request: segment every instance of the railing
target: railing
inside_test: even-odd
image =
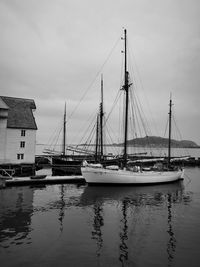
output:
[[[15,173],[15,170],[13,169],[6,169],[0,168],[0,175],[4,176],[8,176],[8,177],[12,178]]]

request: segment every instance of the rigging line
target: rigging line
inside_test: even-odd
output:
[[[140,115],[135,112],[135,116],[136,128],[138,124],[139,137],[140,135],[142,138],[142,131],[140,125],[140,121],[139,123],[140,119],[139,121],[140,116],[137,115]],[[137,135],[137,132],[136,133]]]
[[[132,117],[132,121],[131,125],[132,129],[132,134],[133,138],[136,138],[137,137],[136,126],[137,128],[136,123],[135,117],[134,106],[134,100],[133,98],[131,102],[130,100],[131,104],[130,106]]]
[[[137,96],[135,88],[134,87],[136,86],[132,87],[132,90],[130,90],[131,94],[130,92],[130,96],[134,102],[138,111],[138,114],[140,110],[141,117],[140,115],[141,119],[144,121],[142,118],[144,117],[144,118],[146,122],[146,123],[148,126],[147,121],[147,120],[144,113],[142,106],[138,97]],[[143,117],[142,115],[143,113]]]
[[[133,94],[133,91],[131,91],[130,97],[132,97],[133,98],[132,101],[130,101],[132,105],[131,106],[131,111],[133,115],[133,123],[135,130],[136,138],[137,136],[137,128],[141,138],[143,133],[148,137],[148,133],[148,129],[147,129],[143,118],[139,107],[138,104],[136,96],[134,99]],[[149,139],[147,138],[146,146],[147,144],[151,153],[152,151],[152,147],[150,145]]]
[[[111,113],[112,113],[114,108],[118,102],[122,93],[121,90],[121,89],[123,85],[123,81],[122,77],[123,77],[124,68],[123,67],[124,57],[121,57],[121,65],[120,78],[121,76],[120,80],[120,84],[119,88],[120,88],[118,91],[112,106],[106,118],[105,119],[104,128],[107,122],[110,117]],[[119,106],[120,108],[120,105]],[[120,127],[120,124],[119,125]]]
[[[122,137],[123,127],[123,119],[121,119],[121,113],[122,115],[124,110],[123,107],[123,98],[121,98],[122,92],[120,94],[120,90],[119,91],[120,95],[119,96],[119,108],[118,113],[119,111],[118,118],[119,124],[117,125],[119,125],[118,129],[119,135],[118,142],[122,142],[123,141],[119,139]],[[124,72],[124,67],[125,61],[124,63],[125,59],[123,55],[121,58],[121,63],[120,78],[120,82],[119,89],[123,88]],[[123,54],[123,51],[122,52]]]
[[[86,140],[86,144],[90,138],[91,139],[94,135],[96,131],[96,120],[94,124],[93,122],[93,126],[87,139]]]
[[[136,106],[138,110],[138,115],[141,121],[142,126],[145,134],[148,135],[148,131],[145,125],[145,123],[142,117],[142,115],[138,107],[137,103],[136,102]]]
[[[116,141],[117,139],[117,138],[115,134],[114,133],[114,132],[111,127],[109,123],[107,123],[106,126],[107,132],[110,138],[110,140],[113,144],[113,140],[110,134],[111,131],[113,135],[115,139]],[[110,128],[110,132],[108,128],[108,126]]]
[[[58,142],[62,128],[61,128],[58,135],[55,143],[54,148],[55,150],[55,148],[58,143]]]
[[[139,111],[142,122],[144,126],[143,126],[145,131],[147,135],[150,135],[151,134],[151,130],[149,126],[149,124],[143,109],[139,98],[138,97],[135,91],[133,92],[133,93],[135,97],[138,111]],[[146,127],[145,125],[146,122]],[[135,95],[134,93],[135,92]]]
[[[158,130],[156,122],[151,109],[150,106],[147,96],[146,96],[144,87],[141,77],[138,66],[137,65],[133,50],[132,48],[131,51],[128,47],[129,50],[130,58],[133,58],[133,62],[135,63],[135,71],[136,71],[139,82],[141,86],[141,88],[147,104],[150,116],[150,118],[152,122],[151,124],[152,124],[154,128],[157,135],[158,135]],[[137,89],[137,84],[136,79],[135,79],[135,84]],[[136,73],[133,71],[133,77],[135,78],[135,77],[134,73]],[[133,69],[133,68],[132,66],[132,71]]]
[[[130,76],[134,85],[134,88],[137,89],[138,88],[137,83],[137,79],[136,78],[134,69],[132,64],[131,63],[130,59],[128,63],[130,64],[128,64],[129,66],[130,71],[129,72],[131,73]],[[131,59],[130,55],[130,51],[128,49],[128,54]]]
[[[168,127],[169,122],[169,118],[168,116],[165,128],[164,136],[165,138],[166,134]]]
[[[179,137],[182,141],[182,135],[178,127],[174,116],[172,116],[172,120],[173,118],[174,125],[176,129],[178,134],[179,134]]]
[[[47,145],[52,146],[55,141],[53,140],[55,140],[57,135],[59,134],[57,133],[61,130],[60,129],[61,122],[60,122],[57,127],[57,129],[56,127],[54,131],[48,140],[47,143]],[[62,129],[62,126],[61,127]]]
[[[87,145],[88,149],[88,151],[93,152],[94,148],[93,144],[94,145],[93,143],[92,145],[92,140],[94,140],[94,136],[96,131],[94,130],[96,130],[95,127],[97,125],[94,125],[94,128],[92,132],[90,140],[86,141],[88,142],[88,147]],[[91,148],[90,150],[89,148],[90,146]]]
[[[176,140],[180,140],[180,138],[181,138],[177,128],[175,122],[173,115],[172,116],[173,128],[173,132],[171,134],[173,139],[174,138]]]
[[[180,141],[181,140],[183,140],[181,133],[178,127],[174,116],[172,116],[173,124],[174,124],[177,135],[177,138],[174,138]],[[190,154],[188,149],[186,148],[185,147],[183,153]]]
[[[85,144],[87,145],[88,140],[94,135],[93,132],[95,130],[96,124],[94,123],[92,128],[87,139],[86,140]],[[91,125],[90,124],[90,126],[91,126]],[[85,137],[85,136],[84,135],[84,137]],[[82,139],[83,141],[83,138]]]
[[[84,133],[81,138],[80,143],[81,143],[86,134],[89,130],[91,126],[94,122],[96,119],[96,111],[94,116],[94,113],[92,112],[88,120],[85,122],[84,123],[83,127],[78,131],[77,132],[73,139],[73,140],[77,140],[79,135],[80,135],[80,133],[84,132]],[[88,127],[85,129],[85,126],[87,123]],[[88,122],[90,122],[89,125],[88,124]],[[77,145],[78,147],[78,144]]]
[[[107,117],[105,121],[107,123],[108,120],[114,108],[120,97],[121,93],[120,89],[117,94],[113,104],[110,111],[109,112]]]
[[[94,153],[94,148],[93,144],[91,144],[93,137],[93,135],[90,140],[87,140],[87,144],[84,146],[84,150],[88,151],[86,152]]]
[[[166,135],[168,128],[169,122],[169,118],[167,115],[166,124],[165,126],[164,135],[160,137],[163,137],[164,138]],[[161,157],[163,153],[164,155],[165,153],[165,152],[163,148],[164,147],[157,147],[157,150],[160,154]]]
[[[112,136],[111,138],[110,132],[108,128],[108,125],[106,125],[107,133],[108,137],[110,138],[111,144],[113,143]],[[119,154],[119,150],[118,152],[115,146],[113,146],[112,149],[113,152],[114,150],[114,154],[117,155]]]
[[[134,102],[135,110],[135,116],[137,113],[139,117],[141,122],[141,125],[145,134],[148,135],[150,135],[147,133],[151,131],[150,130],[148,126],[147,120],[145,118],[145,116],[143,110],[141,110],[141,105],[138,104],[140,104],[139,100],[136,95],[136,93],[135,95],[132,89],[130,96],[132,97],[132,98]],[[146,128],[145,122],[146,121],[147,127]],[[138,125],[140,125],[139,123],[139,119],[138,121]],[[144,120],[143,118],[144,116]]]
[[[120,36],[115,43],[110,52],[108,55],[108,56],[102,65],[100,69],[96,74],[94,78],[90,84],[85,91],[78,103],[75,107],[73,111],[71,113],[68,118],[68,122],[70,120],[72,116],[75,112],[86,95],[94,83],[96,79],[102,71],[102,70],[104,67],[106,63],[107,63],[111,56],[118,43],[121,38],[121,34]]]
[[[132,98],[135,99],[135,102],[137,106],[138,113],[141,119],[141,122],[143,126],[143,129],[146,135],[149,135],[151,132],[150,128],[143,109],[139,98],[138,97],[136,93],[136,90],[131,90]],[[134,88],[132,89],[136,89],[137,87],[137,81],[135,76],[134,73],[132,65],[131,64],[132,77],[133,75]],[[142,83],[141,81],[141,84],[143,87]]]
[[[56,145],[57,145],[58,139],[59,139],[62,128],[62,126],[59,130],[59,132],[58,130],[56,134],[53,138],[51,144],[49,144],[50,149],[52,146],[54,150]]]
[[[134,139],[138,137],[138,130],[139,132],[139,136],[142,136],[141,132],[138,118],[136,110],[134,108],[135,104],[134,106],[134,102],[135,101],[131,102],[130,108],[131,108],[132,119],[131,123],[132,122],[130,125],[131,128],[132,126],[133,138]]]
[[[103,116],[103,146],[106,145],[107,141],[106,143],[106,134],[104,129],[105,129],[106,124],[105,120],[105,116]],[[105,115],[105,112],[104,113]]]
[[[91,126],[96,120],[96,111],[93,113],[92,111],[90,116],[89,118],[85,123],[84,121],[84,126],[78,131],[77,132],[76,136],[74,136],[74,139],[78,139],[78,135],[84,131],[84,133],[81,138],[80,143],[82,142],[82,141],[85,137]],[[87,128],[83,127],[89,122],[89,124]],[[78,143],[77,146],[78,148]],[[98,111],[97,112],[98,114]]]
[[[133,138],[137,138],[137,129],[136,116],[136,112],[135,108],[136,106],[135,104],[136,100],[133,96],[133,93],[131,89],[130,91],[130,109],[132,116],[133,120],[132,118],[133,135]]]
[[[130,134],[129,135],[130,139],[129,140],[133,139],[132,140],[132,143],[128,145],[128,151],[131,155],[131,153],[136,153],[137,149],[138,150],[135,145],[134,142],[134,125],[133,118],[132,120],[130,115],[129,120],[129,125],[130,125],[129,129],[129,133],[132,133]],[[133,132],[133,136],[132,134]]]

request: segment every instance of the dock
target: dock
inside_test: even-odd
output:
[[[56,184],[73,184],[71,183],[78,184],[84,184],[86,183],[84,178],[82,177],[84,176],[46,176],[45,178],[41,179],[32,179],[29,177],[25,177],[15,178],[9,179],[5,181],[5,186],[15,186],[32,185],[37,185]]]

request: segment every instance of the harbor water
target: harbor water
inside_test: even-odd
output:
[[[37,187],[28,186],[16,187],[10,187],[0,190],[0,261],[1,267],[34,266],[143,266],[186,266],[195,267],[199,266],[200,258],[199,250],[200,246],[200,168],[186,168],[185,180],[170,184],[149,186],[102,186],[98,187],[93,186],[69,184],[59,185],[49,185]]]

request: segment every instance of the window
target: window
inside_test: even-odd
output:
[[[20,144],[20,148],[24,148],[25,146],[25,141],[21,141]]]
[[[25,136],[26,131],[25,130],[21,130],[21,136]]]
[[[17,158],[18,160],[23,159],[24,159],[24,154],[17,154]]]

